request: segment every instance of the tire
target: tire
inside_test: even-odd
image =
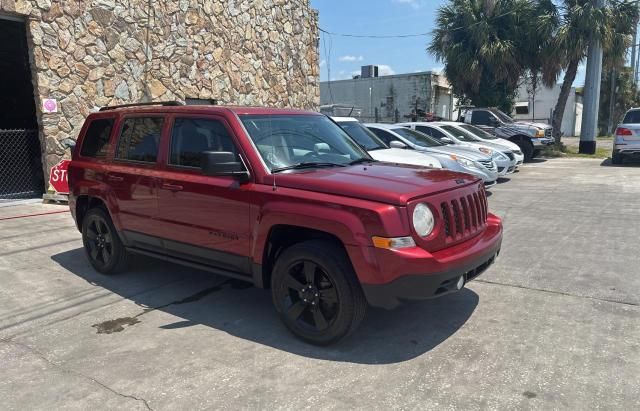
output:
[[[619,165],[623,163],[623,158],[622,154],[619,153],[614,151],[612,154],[612,164],[617,165]]]
[[[103,274],[114,274],[123,271],[128,264],[129,256],[107,212],[102,208],[92,208],[87,213],[83,219],[82,228],[82,237],[83,243],[87,257],[92,266],[99,272]]]
[[[280,317],[286,326],[294,335],[302,340],[315,345],[330,345],[346,337],[359,327],[366,313],[367,303],[347,255],[344,250],[328,241],[313,240],[293,245],[285,250],[277,260],[272,273],[271,283],[273,302]]]
[[[524,162],[529,162],[533,159],[535,155],[535,151],[533,145],[530,141],[524,139],[521,139],[514,141],[520,148],[524,156]]]

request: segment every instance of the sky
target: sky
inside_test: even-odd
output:
[[[438,61],[425,50],[431,39],[430,35],[418,37],[386,39],[352,38],[321,33],[320,46],[321,81],[331,80],[350,79],[353,74],[359,74],[361,65],[379,65],[381,75],[433,70],[441,71],[444,63]],[[449,0],[311,0],[312,6],[319,11],[321,28],[329,32],[363,35],[396,35],[429,33],[433,30],[438,7]],[[581,66],[574,85],[582,85],[584,81],[584,66]]]

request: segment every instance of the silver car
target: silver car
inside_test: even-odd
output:
[[[516,165],[515,156],[512,151],[504,147],[498,149],[479,141],[466,133],[462,132],[453,125],[453,122],[412,122],[410,123],[400,123],[398,124],[421,132],[429,135],[444,143],[471,148],[479,151],[490,156],[495,162],[498,167],[498,172],[499,176],[504,176],[515,171]]]
[[[621,124],[618,125],[615,134],[612,156],[612,164],[622,164],[625,157],[629,157],[640,158],[640,108],[631,108],[625,115]]]
[[[473,150],[457,147],[449,146],[429,137],[421,133],[402,126],[385,124],[374,124],[370,123],[364,125],[389,146],[393,148],[402,148],[425,152],[437,158],[445,169],[472,174],[482,179],[486,186],[494,185],[498,177],[497,167],[494,161],[489,157]]]

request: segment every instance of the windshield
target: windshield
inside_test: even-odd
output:
[[[492,109],[491,112],[499,118],[502,122],[507,123],[513,123],[514,121],[512,118],[503,112],[499,110],[495,109]]]
[[[271,172],[301,164],[312,165],[316,163],[320,166],[329,164],[334,165],[348,165],[354,161],[372,159],[367,153],[337,125],[325,116],[315,115],[240,115],[240,119],[247,130],[260,155]]]
[[[411,143],[423,147],[437,147],[445,145],[437,140],[420,132],[405,127],[393,128],[392,131],[409,141]]]
[[[443,128],[442,129],[452,135],[457,139],[466,142],[472,142],[470,143],[481,141],[479,138],[469,133],[454,126],[444,125],[439,127]]]
[[[629,111],[625,116],[624,120],[623,121],[624,124],[635,124],[640,123],[640,110],[632,110],[634,111]]]
[[[340,127],[344,130],[360,145],[368,151],[378,150],[379,149],[386,149],[387,147],[376,135],[359,122],[353,121],[348,122],[339,122]]]
[[[488,140],[495,140],[499,138],[495,136],[489,133],[488,133],[481,129],[472,125],[462,124],[457,127],[459,127],[463,129],[469,133],[481,139]]]

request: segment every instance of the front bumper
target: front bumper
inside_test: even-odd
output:
[[[373,306],[392,309],[405,302],[422,300],[440,296],[458,290],[456,284],[462,275],[465,283],[481,274],[494,262],[500,251],[502,239],[502,224],[498,217],[490,215],[487,226],[481,234],[462,243],[431,253],[417,247],[409,249],[396,251],[376,249],[378,262],[389,281],[379,284],[362,284],[362,288],[369,304]]]
[[[539,138],[531,137],[531,141],[535,149],[541,149],[550,145],[553,145],[555,141],[554,140],[553,138],[547,137]]]

